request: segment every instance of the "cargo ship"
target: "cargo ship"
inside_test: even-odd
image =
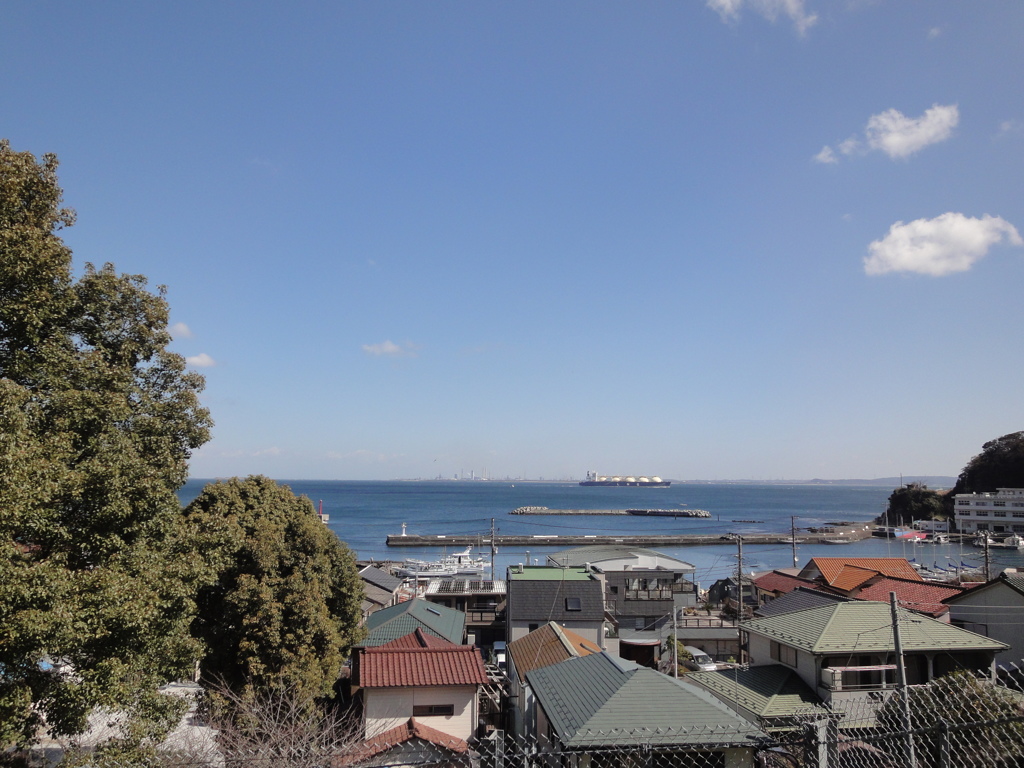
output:
[[[579,486],[619,486],[642,487],[669,487],[671,482],[656,476],[606,476],[593,472],[588,471],[585,480],[579,482]]]

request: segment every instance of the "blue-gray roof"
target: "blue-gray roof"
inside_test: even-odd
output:
[[[528,672],[527,679],[559,740],[566,747],[648,744],[662,746],[709,745],[751,745],[765,735],[704,689],[603,652],[573,659]]]
[[[463,612],[417,598],[382,609],[371,614],[367,619],[368,636],[362,645],[366,647],[378,646],[409,634],[419,628],[430,634],[443,638],[457,644],[462,644],[465,633],[465,623],[466,617]]]
[[[849,602],[852,598],[803,587],[798,587],[789,592],[773,599],[756,609],[755,616],[764,617],[808,609],[840,602]]]

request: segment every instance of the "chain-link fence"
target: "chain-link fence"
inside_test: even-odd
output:
[[[1024,766],[1024,676],[1016,668],[994,680],[963,671],[924,685],[871,691],[811,711],[787,713],[786,717],[763,718],[747,731],[716,724],[686,729],[579,731],[564,742],[553,732],[526,739],[498,730],[483,738],[465,741],[424,725],[368,740],[353,738],[353,730],[303,736],[261,733],[258,742],[218,737],[198,745],[180,742],[145,756],[98,752],[66,754],[69,764],[99,768],[124,768],[143,765],[152,768],[455,768],[767,768],[967,768]]]

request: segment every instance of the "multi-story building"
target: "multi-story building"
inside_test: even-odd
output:
[[[967,533],[985,532],[1024,534],[1024,488],[1000,488],[994,493],[988,492],[982,493],[956,494],[954,507],[957,527],[960,532]]]

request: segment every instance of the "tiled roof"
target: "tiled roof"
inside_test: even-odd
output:
[[[488,679],[479,650],[473,646],[421,647],[400,647],[389,645],[365,649],[360,657],[359,676],[359,685],[365,688],[482,685],[487,683]]]
[[[602,621],[604,616],[604,598],[600,581],[589,578],[585,580],[513,580],[508,582],[507,611],[508,620],[516,622],[531,621],[543,622],[554,621]],[[579,610],[569,610],[569,605],[574,603],[578,600]]]
[[[732,702],[760,717],[787,717],[815,712],[825,712],[820,699],[794,671],[782,665],[771,664],[762,666],[706,672],[695,672],[688,675],[687,679],[717,695],[723,701]]]
[[[527,678],[559,739],[564,746],[577,747],[639,743],[656,745],[751,744],[750,739],[765,735],[731,710],[707,691],[696,686],[602,652],[572,659],[530,672]]]
[[[1002,572],[995,578],[987,582],[981,583],[974,585],[957,595],[946,597],[943,601],[944,603],[955,604],[960,596],[972,596],[985,589],[993,587],[997,585],[1004,585],[1024,596],[1024,574]]]
[[[463,612],[420,599],[414,599],[373,612],[367,619],[366,624],[369,633],[367,639],[362,643],[364,647],[378,646],[409,634],[420,628],[429,633],[446,639],[456,644],[460,644],[464,638],[466,617]]]
[[[752,620],[744,623],[744,630],[814,654],[882,652],[894,649],[889,605],[877,602],[852,601]],[[1006,645],[974,633],[900,608],[898,612],[902,645],[905,652],[928,651],[1005,650]]]
[[[414,632],[386,643],[375,648],[376,650],[387,649],[391,650],[398,649],[423,648],[440,648],[461,647],[456,644],[446,639],[424,632],[422,628],[417,628]]]
[[[815,582],[788,574],[775,570],[756,577],[752,579],[752,583],[759,589],[776,593],[781,594],[787,593],[799,587],[804,587],[813,586]]]
[[[875,570],[852,565],[845,565],[835,576],[829,583],[829,586],[840,591],[849,592],[864,584],[875,576],[884,575],[883,573]]]
[[[845,596],[831,593],[809,587],[801,586],[764,604],[755,610],[755,616],[764,617],[804,610],[838,602],[845,602],[851,599]]]
[[[363,584],[364,594],[366,601],[373,605],[378,607],[387,605],[392,601],[394,597],[393,593],[368,582]]]
[[[909,562],[904,558],[869,558],[847,557],[817,557],[811,559],[808,564],[801,572],[802,576],[811,571],[820,572],[824,580],[831,585],[843,570],[847,566],[876,571],[885,575],[921,581],[921,577]]]
[[[361,579],[366,582],[393,594],[403,583],[401,579],[387,572],[372,566],[365,566],[359,573]]]
[[[944,614],[949,609],[941,602],[947,598],[962,593],[964,588],[957,586],[905,580],[880,576],[871,580],[857,591],[855,597],[861,600],[870,600],[888,602],[890,598],[890,592],[895,592],[900,606],[916,612],[937,616]]]
[[[519,675],[524,675],[532,670],[558,663],[576,657],[601,652],[600,647],[568,629],[561,627],[555,622],[549,622],[530,633],[508,644],[508,652]]]
[[[368,739],[349,753],[339,756],[333,764],[338,767],[362,763],[373,757],[412,740],[416,740],[459,754],[465,754],[470,750],[467,742],[410,718],[408,721]]]

